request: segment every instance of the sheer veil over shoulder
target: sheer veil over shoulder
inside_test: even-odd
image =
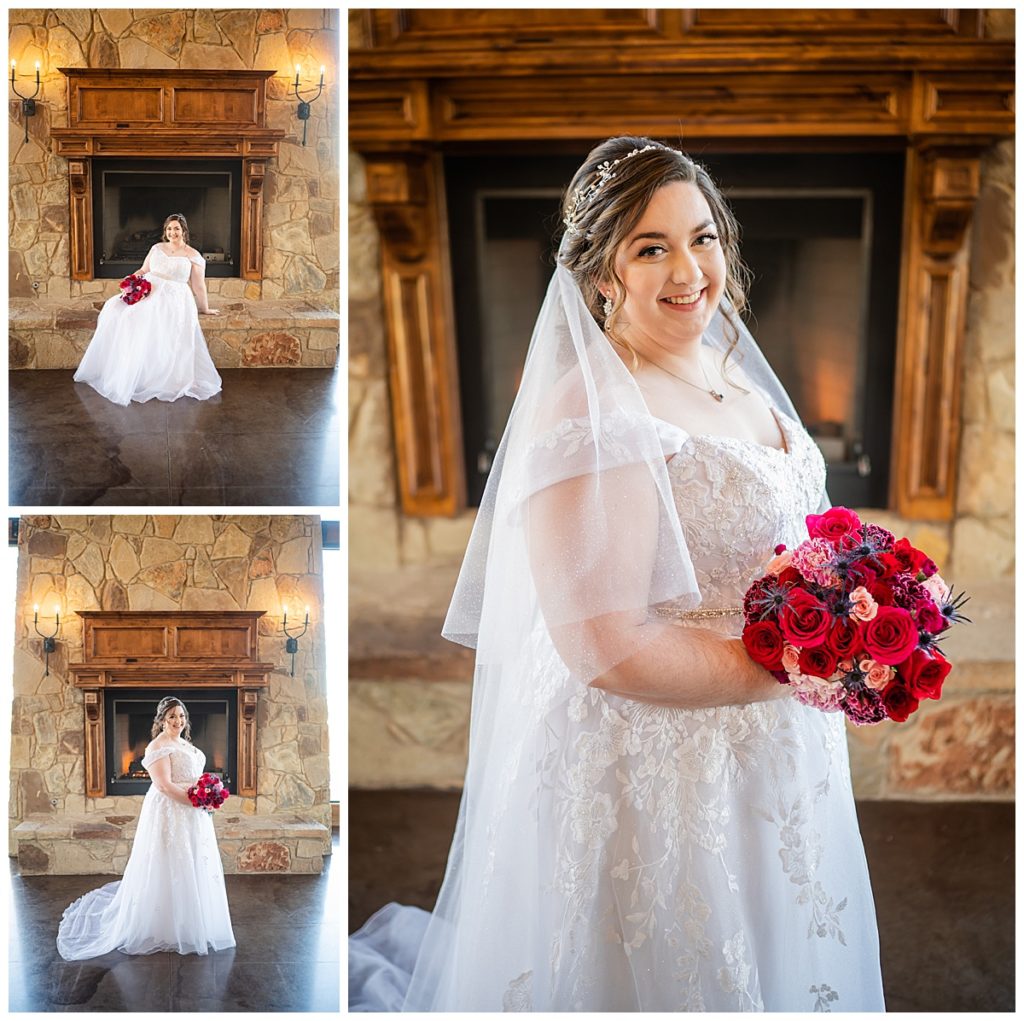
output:
[[[459,816],[442,889],[432,915],[388,904],[351,940],[351,1010],[597,1011],[882,1010],[875,913],[852,798],[843,722],[787,699],[706,709],[667,708],[614,696],[588,683],[641,654],[675,628],[697,626],[735,637],[743,622],[733,611],[780,541],[793,545],[806,537],[804,517],[827,508],[824,463],[783,388],[738,316],[723,302],[701,340],[719,365],[728,351],[731,379],[758,393],[774,412],[786,442],[780,449],[719,437],[693,435],[652,415],[633,376],[603,332],[571,272],[559,260],[534,330],[519,391],[487,485],[445,625],[445,636],[476,649],[468,768]]]

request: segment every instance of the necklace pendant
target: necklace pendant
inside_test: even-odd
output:
[[[715,391],[712,388],[709,392],[712,397],[718,402],[721,403],[724,399],[724,394]]]

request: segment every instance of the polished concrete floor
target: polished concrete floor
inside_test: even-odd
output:
[[[883,980],[888,1011],[1004,1012],[1014,1010],[1014,808],[1008,804],[859,802],[858,811],[872,881],[879,927]],[[458,794],[431,792],[353,792],[349,800],[349,922],[351,932],[390,899],[431,909],[442,877],[458,807]]]
[[[86,384],[73,383],[73,370],[30,370],[9,372],[9,501],[12,506],[338,506],[340,493],[340,439],[337,397],[339,374],[331,369],[223,369],[223,392],[204,402],[185,397],[174,402],[149,401],[124,408],[107,401]]]
[[[111,879],[97,876],[20,877],[12,860],[10,919],[9,1011],[229,1012],[242,1011],[304,1012],[338,1012],[340,999],[341,868],[332,869],[328,857],[321,876],[227,876],[226,880],[236,948],[203,956],[162,953],[135,957],[116,952],[86,961],[64,962],[57,953],[55,939],[62,912],[75,898]],[[340,845],[336,834],[334,844],[336,856]]]

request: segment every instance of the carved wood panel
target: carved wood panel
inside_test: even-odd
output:
[[[439,160],[408,156],[402,159],[373,158],[368,164],[368,191],[381,234],[384,307],[388,326],[389,363],[393,419],[403,509],[409,514],[454,514],[464,501],[464,475],[461,465],[461,433],[455,375],[450,283],[448,274],[447,231]]]
[[[908,155],[904,218],[905,244],[901,289],[900,318],[890,502],[899,513],[911,518],[943,520],[952,518],[955,510],[955,483],[959,454],[960,385],[963,335],[967,299],[969,227],[980,181],[980,157],[953,151],[912,149]]]
[[[68,161],[70,207],[70,259],[72,280],[92,280],[93,269],[92,246],[93,228],[91,174],[91,161],[87,159],[73,159]]]

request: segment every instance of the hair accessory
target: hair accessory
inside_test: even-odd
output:
[[[584,188],[576,189],[574,193],[573,204],[563,221],[568,231],[575,236],[582,233],[576,223],[577,218],[608,181],[615,178],[614,167],[625,160],[647,151],[655,149],[667,149],[668,147],[660,145],[651,144],[639,149],[635,149],[625,155],[613,161],[606,161],[596,167],[597,178]]]

